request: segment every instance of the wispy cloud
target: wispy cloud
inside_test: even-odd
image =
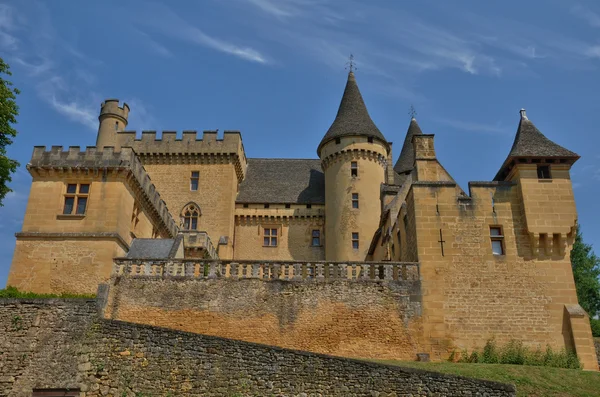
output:
[[[494,134],[511,134],[511,128],[500,125],[499,123],[495,124],[487,124],[472,122],[467,122],[458,120],[448,119],[436,119],[436,121],[440,123],[451,127],[457,130],[473,132],[477,133]]]
[[[590,26],[596,28],[600,28],[600,14],[597,13],[588,8],[579,4],[571,7],[571,13],[587,22]]]
[[[247,61],[263,64],[267,64],[268,60],[266,56],[259,51],[251,47],[238,44],[209,35],[186,21],[166,6],[158,3],[147,3],[143,11],[137,15],[137,22],[170,37],[205,47],[211,48],[217,51],[238,57]]]
[[[130,107],[132,111],[131,112],[128,119],[128,130],[134,130],[138,131],[149,130],[154,130],[158,128],[159,123],[154,114],[156,114],[150,106],[144,101],[138,98],[132,98],[125,101]]]
[[[172,57],[173,55],[169,49],[152,38],[146,33],[136,28],[132,28],[132,30],[140,39],[144,46],[149,49],[153,52],[163,57],[168,58]]]

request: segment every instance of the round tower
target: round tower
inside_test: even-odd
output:
[[[379,225],[381,211],[380,190],[381,184],[385,182],[386,159],[390,150],[390,145],[371,119],[358,88],[354,74],[350,71],[345,89],[336,118],[319,145],[317,152],[320,158],[325,176],[325,255],[327,261],[361,261],[365,260],[372,239]]]
[[[96,147],[101,150],[104,146],[111,146],[118,150],[120,149],[117,138],[117,132],[124,130],[128,123],[128,115],[130,110],[129,106],[125,103],[120,108],[118,99],[106,99],[101,105],[101,109],[99,117],[99,127],[97,136]]]

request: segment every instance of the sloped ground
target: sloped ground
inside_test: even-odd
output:
[[[536,397],[564,397],[568,396],[583,397],[600,397],[600,373],[594,372],[546,367],[494,364],[466,364],[445,362],[435,363],[430,363],[395,361],[381,361],[377,362],[406,367],[410,367],[439,372],[512,384],[517,387],[517,397],[531,396]]]

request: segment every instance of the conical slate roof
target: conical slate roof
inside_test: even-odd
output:
[[[409,125],[401,151],[400,155],[394,167],[394,171],[399,174],[406,173],[412,171],[414,164],[415,159],[414,156],[414,151],[412,141],[413,135],[421,135],[423,134],[415,118],[412,118]]]
[[[502,180],[507,174],[507,168],[514,159],[521,158],[559,158],[574,161],[581,156],[555,143],[543,135],[529,119],[526,115],[525,109],[520,109],[521,117],[517,132],[511,149],[503,165],[494,180]]]
[[[385,138],[371,119],[369,115],[356,81],[354,74],[351,70],[348,75],[348,79],[336,117],[333,123],[323,138],[318,147],[317,152],[320,156],[321,147],[326,143],[339,137],[346,136],[364,136],[376,138],[387,144]]]

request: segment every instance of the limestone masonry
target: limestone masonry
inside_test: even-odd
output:
[[[101,105],[96,147],[36,148],[27,167],[33,179],[22,230],[18,234],[8,284],[25,291],[63,293],[95,293],[100,284],[107,297],[101,316],[113,322],[97,322],[101,333],[117,331],[114,343],[128,347],[121,330],[130,327],[140,339],[155,333],[183,335],[174,331],[157,331],[142,324],[299,350],[350,357],[414,360],[424,352],[433,360],[445,359],[455,350],[480,348],[492,337],[501,344],[515,338],[528,345],[576,351],[585,369],[598,371],[598,361],[587,314],[578,304],[570,261],[577,216],[569,170],[580,156],[545,138],[522,109],[513,146],[492,181],[470,182],[465,192],[437,159],[433,135],[423,133],[415,118],[411,119],[397,158],[392,155],[392,146],[370,117],[354,76],[350,71],[336,118],[316,147],[318,159],[259,159],[247,157],[240,131],[170,132],[142,131],[141,136],[126,130],[130,107],[112,98]],[[320,356],[294,356],[294,365],[315,359],[322,365]],[[338,361],[345,368],[368,364]],[[145,350],[141,355],[130,364],[142,365]],[[152,339],[147,349],[162,349]],[[249,379],[249,388],[265,386]],[[197,335],[198,342],[218,340]],[[254,344],[240,344],[246,352]],[[126,358],[114,356],[115,365]]]

